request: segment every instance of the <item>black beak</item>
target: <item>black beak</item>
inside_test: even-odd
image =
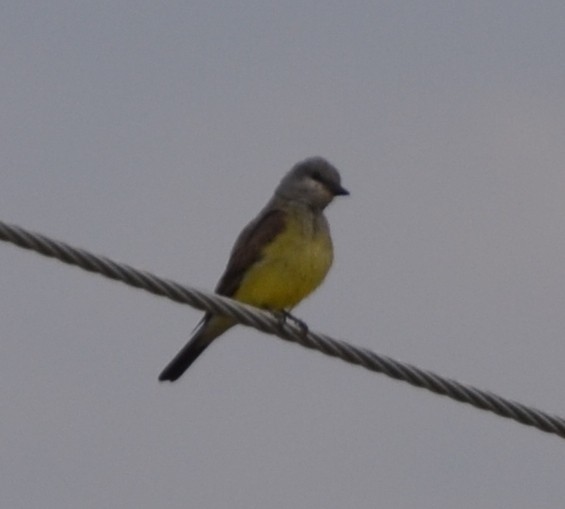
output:
[[[336,196],[346,196],[350,194],[348,190],[338,184],[337,184],[333,186],[331,190],[335,197]]]

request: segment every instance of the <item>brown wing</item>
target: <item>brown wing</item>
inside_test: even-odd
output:
[[[275,209],[263,213],[243,230],[236,241],[229,260],[227,267],[216,288],[217,293],[227,296],[233,296],[237,290],[248,268],[260,258],[264,246],[277,236],[285,227],[285,212]],[[159,380],[177,380],[216,337],[235,324],[220,318],[218,322],[213,322],[214,317],[211,313],[206,313],[190,341],[175,357],[167,366],[159,376]]]
[[[286,217],[285,211],[274,209],[264,213],[244,229],[236,241],[226,268],[216,287],[216,293],[229,297],[234,295],[241,283],[243,277],[250,266],[260,259],[263,247],[273,240],[284,229]]]

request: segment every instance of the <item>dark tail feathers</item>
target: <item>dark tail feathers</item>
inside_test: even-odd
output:
[[[209,346],[210,342],[197,335],[186,344],[165,368],[159,376],[159,381],[175,381],[182,376],[182,375],[204,350]]]

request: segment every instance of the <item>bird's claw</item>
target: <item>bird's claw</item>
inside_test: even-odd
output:
[[[296,317],[292,314],[285,310],[279,311],[273,312],[279,324],[279,328],[280,326],[281,330],[287,321],[291,321],[300,329],[300,333],[301,337],[305,337],[309,331],[307,324],[302,320]]]

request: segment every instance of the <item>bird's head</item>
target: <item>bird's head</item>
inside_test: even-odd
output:
[[[332,201],[335,196],[350,194],[341,184],[341,178],[339,172],[334,166],[324,159],[320,157],[311,157],[296,164],[285,176],[281,181],[275,193],[278,196],[284,199],[303,203],[314,209],[322,210]]]

